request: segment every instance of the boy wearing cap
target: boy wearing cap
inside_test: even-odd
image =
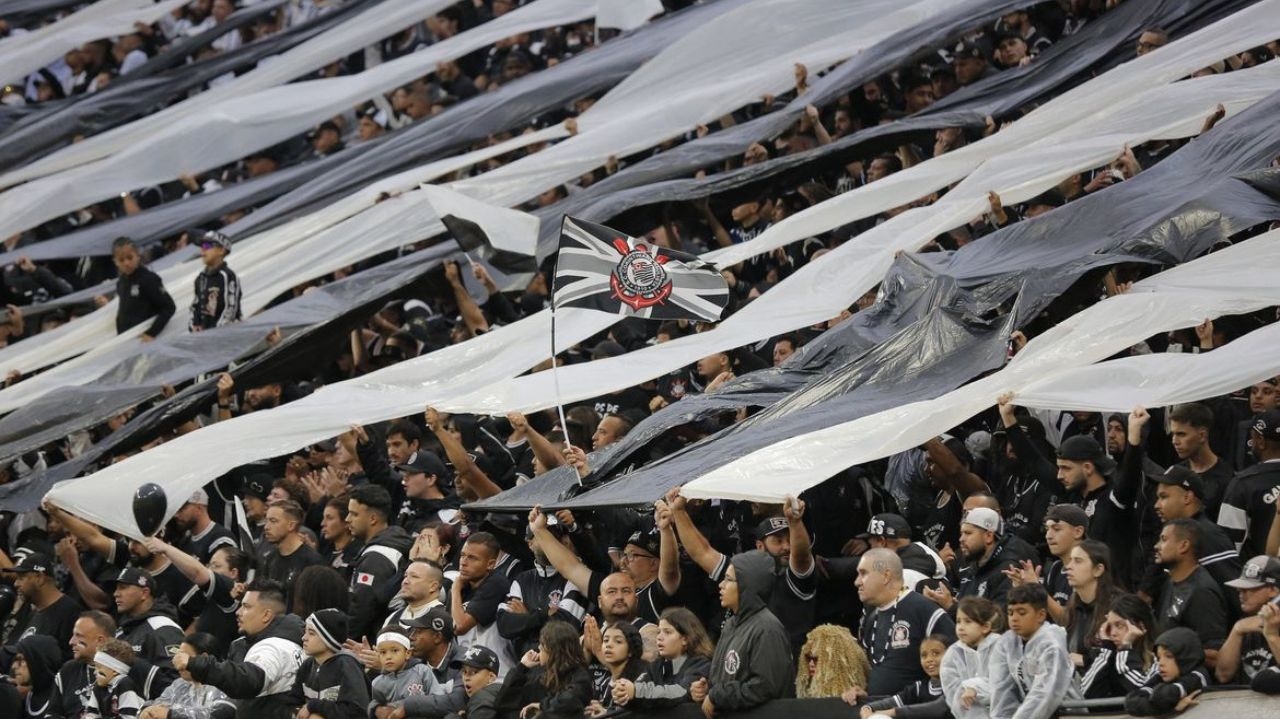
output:
[[[304,703],[294,719],[306,719],[312,714],[328,719],[364,719],[369,703],[369,695],[362,668],[354,655],[342,652],[342,645],[348,638],[348,616],[337,609],[320,609],[306,619],[302,640],[302,648],[307,657],[297,671],[293,687],[294,699]]]
[[[1273,409],[1257,415],[1249,432],[1251,451],[1259,462],[1236,474],[1225,491],[1218,521],[1237,544],[1242,556],[1254,556],[1265,553],[1267,530],[1273,523],[1280,491],[1280,410]]]
[[[219,231],[204,232],[199,244],[204,270],[196,276],[189,328],[190,332],[197,332],[240,321],[241,317],[241,289],[237,276],[224,262],[231,249],[231,240]]]
[[[451,662],[451,666],[460,669],[462,682],[468,699],[466,710],[448,715],[445,719],[456,719],[464,715],[468,719],[494,719],[497,715],[495,704],[501,686],[497,679],[499,670],[499,659],[493,651],[483,646],[474,646],[469,648],[462,658]]]
[[[402,703],[412,696],[427,696],[436,693],[438,683],[434,674],[423,662],[412,656],[412,647],[410,637],[397,627],[390,626],[383,629],[375,643],[381,674],[373,680],[369,712],[375,716],[380,715],[379,708],[393,709],[392,703]]]
[[[1274,669],[1277,665],[1276,657],[1280,656],[1280,584],[1280,559],[1260,554],[1246,563],[1238,579],[1227,581],[1226,585],[1238,591],[1241,609],[1245,617],[1237,621],[1219,651],[1215,670],[1219,683],[1246,683],[1270,668]]]

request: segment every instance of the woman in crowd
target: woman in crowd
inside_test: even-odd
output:
[[[694,613],[684,607],[672,607],[663,612],[658,625],[657,647],[659,658],[651,664],[644,676],[634,681],[624,678],[615,681],[612,689],[614,705],[641,711],[656,711],[669,709],[683,702],[690,701],[689,686],[698,679],[709,676],[710,659],[714,652],[714,645],[702,624]]]
[[[796,693],[797,698],[821,698],[842,697],[847,703],[856,704],[857,698],[853,688],[867,686],[870,673],[870,662],[864,650],[845,627],[827,624],[816,627],[810,631],[802,648],[797,668]]]
[[[1111,556],[1109,548],[1098,540],[1084,540],[1071,550],[1064,570],[1067,580],[1073,591],[1066,607],[1066,627],[1068,635],[1068,649],[1078,672],[1083,670],[1090,647],[1106,619],[1106,610],[1110,605],[1116,590],[1111,573]]]
[[[580,719],[592,698],[592,680],[577,631],[566,622],[555,621],[545,625],[540,632],[538,649],[528,651],[506,677],[496,703],[499,710],[508,713],[518,711],[523,719],[532,719],[535,715],[545,719],[569,718]]]
[[[1098,637],[1097,647],[1091,655],[1091,660],[1081,679],[1081,691],[1086,699],[1122,697],[1145,685],[1155,668],[1154,630],[1155,623],[1151,607],[1136,595],[1119,592],[1112,598]]]

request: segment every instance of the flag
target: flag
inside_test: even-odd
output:
[[[599,0],[596,15],[596,26],[604,28],[612,28],[628,31],[644,25],[650,18],[665,11],[664,5],[661,0]]]
[[[473,252],[497,269],[509,275],[536,272],[537,262],[535,257],[540,221],[538,217],[522,212],[487,204],[458,192],[434,185],[424,185],[421,190],[445,226],[453,235],[464,251]]]
[[[715,321],[719,319],[729,299],[728,284],[714,265],[688,254],[653,245],[640,238],[633,238],[605,226],[566,216],[563,221],[554,284],[553,307],[575,307],[658,320],[685,319]]]

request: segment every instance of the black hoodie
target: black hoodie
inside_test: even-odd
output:
[[[786,629],[767,607],[775,579],[775,559],[765,552],[755,550],[734,556],[730,562],[735,571],[739,600],[738,609],[726,622],[711,664],[709,697],[718,711],[740,711],[752,708],[772,699],[785,697],[793,686],[794,670],[790,643]]]
[[[235,701],[239,719],[290,719],[300,704],[292,695],[294,681],[303,658],[301,646],[303,621],[294,615],[278,616],[261,632],[251,637],[240,637],[231,644],[226,661],[220,662],[208,655],[191,658],[187,668],[194,680],[220,689]]]
[[[386,601],[379,601],[378,589],[397,575],[408,564],[408,554],[415,539],[399,526],[389,526],[368,541],[363,549],[351,573],[351,588],[349,636],[357,640],[364,637],[374,640],[386,616]]]
[[[1209,685],[1208,670],[1203,666],[1204,648],[1196,631],[1183,627],[1177,627],[1161,634],[1156,641],[1156,649],[1163,648],[1174,655],[1180,676],[1170,682],[1165,682],[1157,670],[1145,686],[1133,691],[1126,697],[1125,711],[1134,716],[1152,716],[1172,713],[1179,701],[1190,693],[1203,690]]]
[[[56,694],[55,679],[61,664],[61,653],[57,640],[50,636],[35,634],[20,639],[17,645],[17,653],[23,656],[30,674],[31,690],[26,698],[23,717],[44,719],[61,716]]]

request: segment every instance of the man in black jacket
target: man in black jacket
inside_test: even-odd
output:
[[[126,237],[119,237],[112,244],[112,258],[119,274],[116,285],[119,306],[116,321],[117,334],[121,333],[153,317],[151,326],[141,336],[142,342],[150,342],[159,336],[176,311],[175,303],[165,288],[159,275],[142,265],[140,255],[134,242]]]
[[[388,526],[388,518],[391,513],[391,499],[386,489],[377,485],[365,484],[354,489],[349,498],[347,520],[353,537],[365,545],[351,574],[350,634],[352,638],[366,638],[372,641],[384,623],[386,602],[391,596],[381,597],[379,593],[406,565],[413,538],[399,526]]]
[[[297,617],[286,613],[283,590],[276,582],[256,581],[247,590],[237,615],[243,637],[232,643],[225,662],[205,654],[194,658],[180,651],[172,660],[178,670],[188,670],[194,680],[220,689],[237,703],[237,719],[291,719],[299,704],[292,691],[297,672],[302,662],[302,646],[303,622]]]
[[[1256,416],[1250,431],[1250,447],[1259,463],[1238,473],[1227,487],[1217,521],[1231,537],[1239,549],[1242,557],[1250,557],[1264,554],[1267,536],[1280,494],[1280,410],[1269,410]]]
[[[183,629],[177,624],[174,609],[166,602],[157,602],[155,596],[157,589],[155,579],[148,571],[134,567],[129,567],[122,570],[112,581],[115,586],[113,594],[120,622],[115,637],[129,643],[136,656],[130,674],[143,697],[149,699],[157,697],[177,677],[171,662],[173,657],[180,654],[179,649],[184,637]]]

